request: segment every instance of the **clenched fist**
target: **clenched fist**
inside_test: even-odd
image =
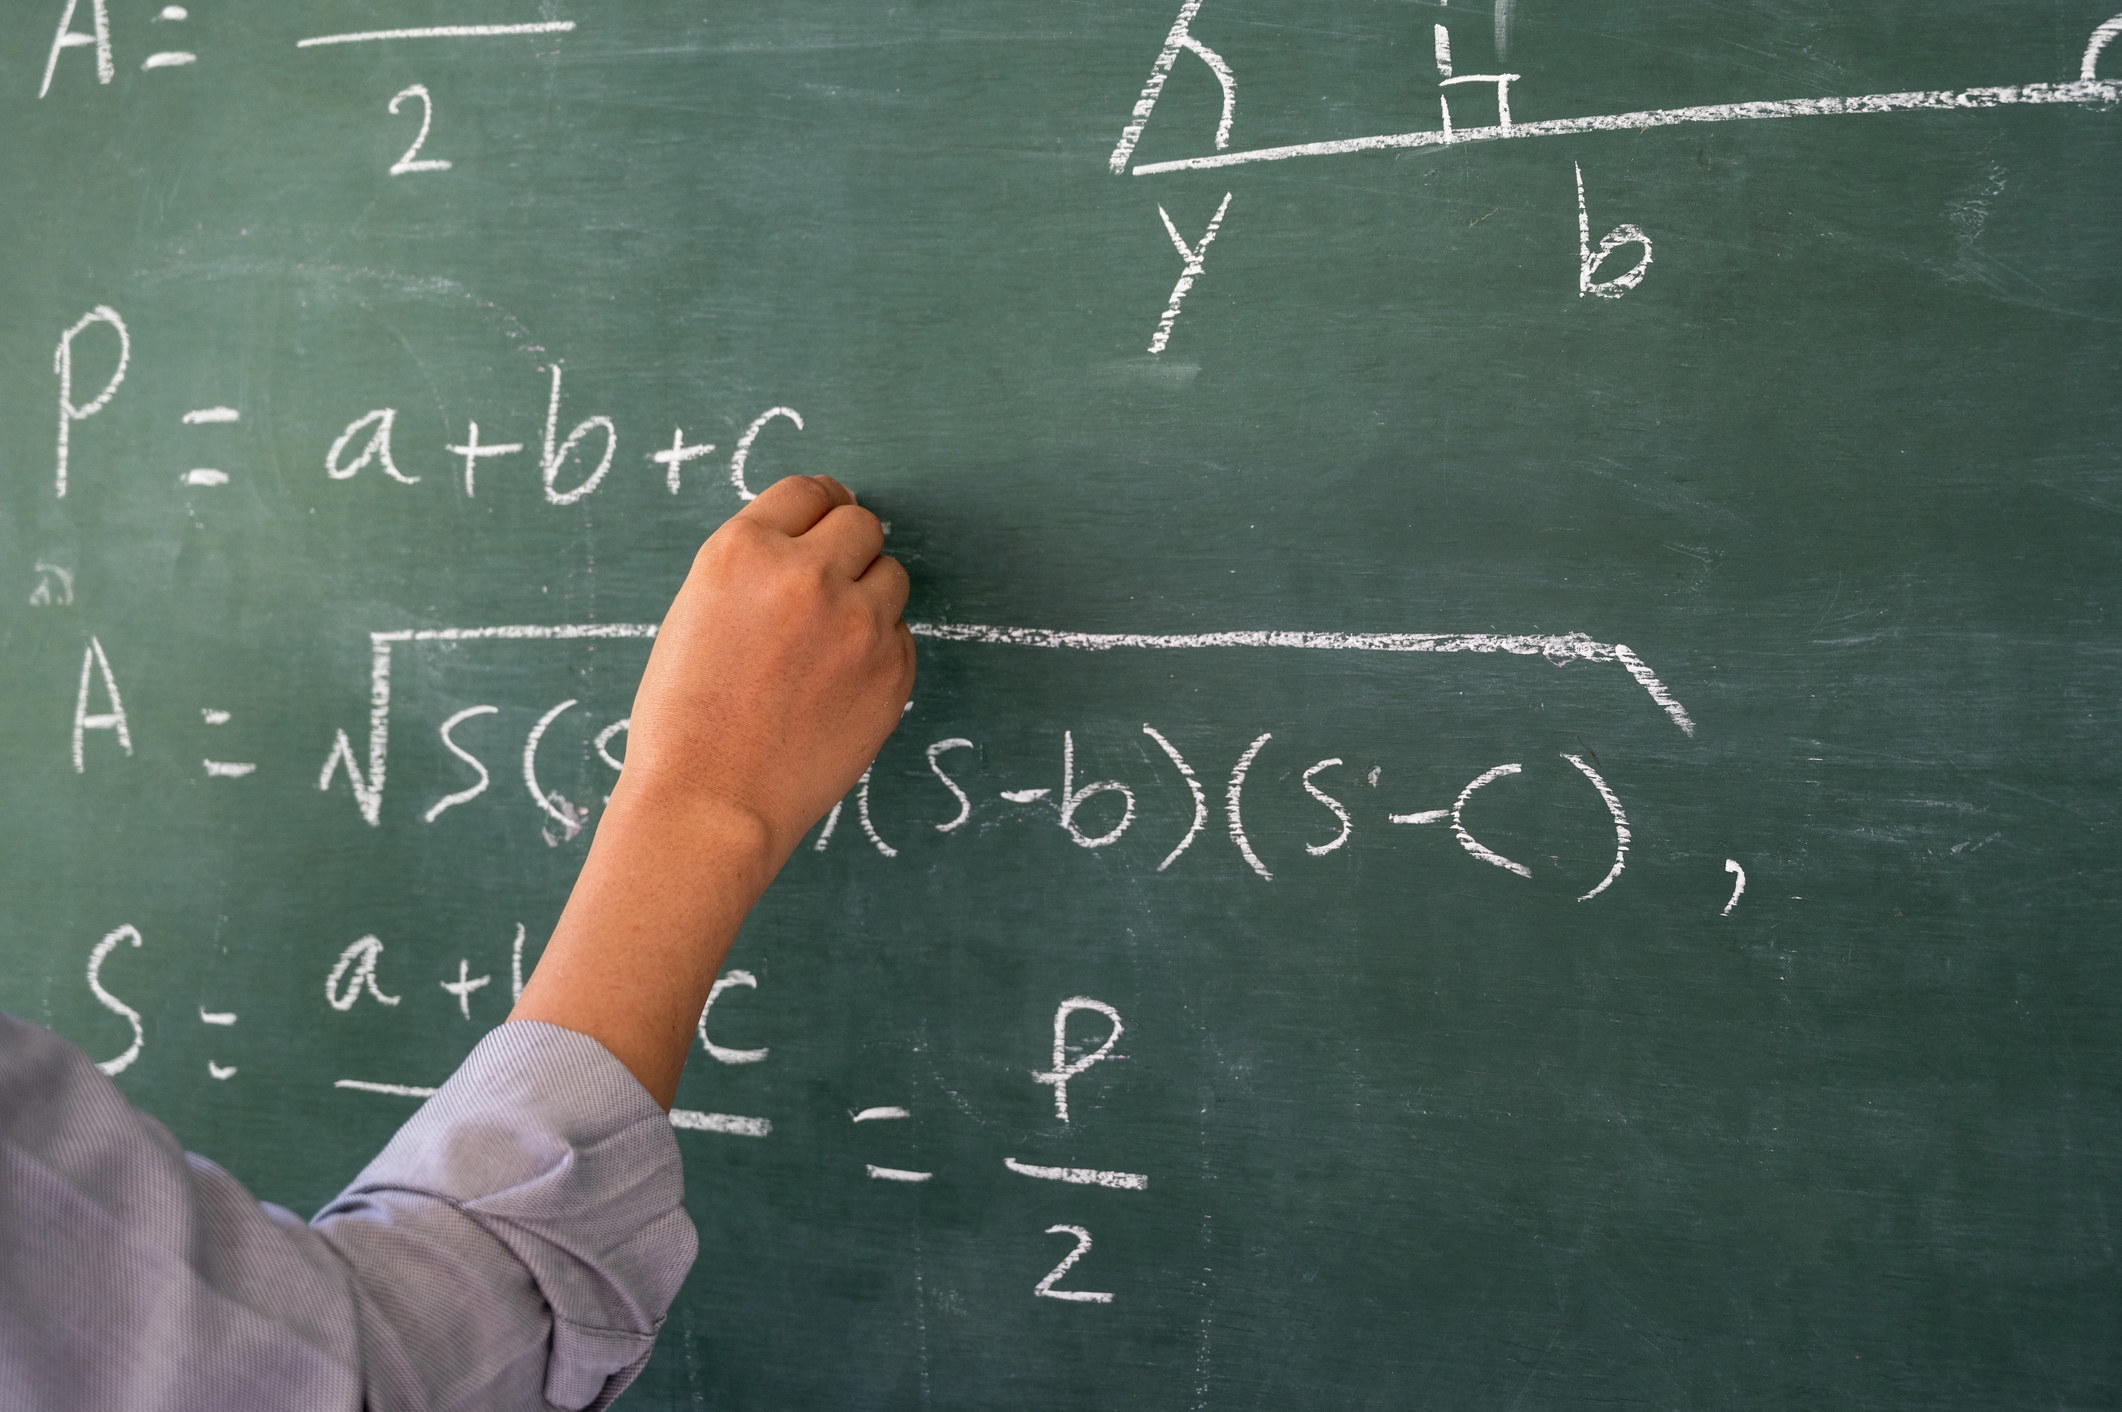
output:
[[[827,477],[797,476],[774,484],[708,538],[664,621],[633,705],[622,785],[677,805],[695,801],[743,810],[764,824],[778,866],[814,822],[856,782],[896,723],[913,689],[915,646],[901,615],[910,587],[905,569],[882,551],[881,525],[841,484]]]
[[[625,764],[565,910],[510,1018],[560,1025],[599,1040],[668,1109],[705,999],[743,918],[814,821],[853,785],[895,725],[912,690],[915,645],[900,615],[909,593],[904,568],[881,553],[882,527],[838,481],[802,476],[784,479],[723,525],[701,549],[660,630],[633,706]]]

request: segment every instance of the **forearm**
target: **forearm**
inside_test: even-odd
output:
[[[666,1110],[671,1106],[699,1015],[738,928],[785,858],[787,848],[754,813],[622,774],[566,908],[510,1019],[544,1021],[590,1036],[611,1052]]]
[[[668,1110],[699,1015],[741,921],[808,828],[851,787],[897,722],[913,685],[914,643],[900,615],[908,596],[905,570],[881,552],[882,526],[830,478],[788,477],[758,496],[703,545],[657,636],[629,721],[627,761],[562,918],[511,1018],[551,1023],[596,1039]]]

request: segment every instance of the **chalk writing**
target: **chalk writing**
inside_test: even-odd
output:
[[[364,991],[380,1004],[389,1007],[396,1007],[403,997],[386,994],[379,986],[376,975],[377,964],[385,946],[374,934],[360,937],[343,951],[327,975],[325,989],[327,1002],[335,1011],[349,1011]]]
[[[1345,806],[1337,799],[1325,793],[1312,783],[1315,775],[1325,769],[1343,765],[1343,760],[1339,756],[1319,761],[1306,769],[1302,777],[1302,784],[1307,793],[1329,809],[1339,821],[1340,829],[1336,837],[1323,844],[1306,844],[1306,852],[1315,856],[1322,856],[1344,846],[1352,832],[1352,820]]]
[[[449,170],[451,163],[448,159],[420,158],[419,154],[429,135],[433,114],[433,101],[428,89],[422,84],[415,83],[401,90],[389,100],[386,111],[395,116],[406,99],[417,98],[421,105],[422,116],[419,131],[406,151],[388,170],[388,175],[395,176],[413,173]]]
[[[393,461],[391,439],[396,413],[394,408],[379,408],[366,413],[348,425],[327,451],[324,467],[331,479],[348,479],[373,462],[393,479],[406,484],[418,483],[419,477],[405,476]],[[350,462],[342,460],[343,453],[354,438],[366,429],[369,434],[359,455]],[[470,493],[471,467],[468,461],[466,473],[467,494]],[[476,423],[471,432],[476,442]]]
[[[767,1138],[773,1130],[770,1120],[764,1118],[673,1108],[667,1116],[671,1126],[682,1131],[706,1132],[754,1138]],[[440,1089],[433,1087],[353,1079],[338,1079],[332,1086],[337,1089],[398,1097],[422,1099],[433,1097]]]
[[[1616,854],[1613,864],[1601,881],[1580,897],[1578,901],[1588,901],[1605,891],[1623,872],[1631,836],[1631,831],[1619,800],[1600,773],[1576,754],[1562,755],[1591,782],[1610,812],[1616,835]]]
[[[524,449],[522,443],[481,443],[479,425],[475,419],[468,423],[465,443],[446,445],[446,451],[464,458],[464,487],[467,498],[475,497],[476,466],[481,459],[518,453]]]
[[[933,1173],[929,1172],[880,1166],[866,1163],[867,1175],[873,1179],[904,1183],[924,1183],[932,1179]]]
[[[1652,262],[1652,242],[1640,228],[1632,224],[1618,226],[1603,236],[1595,253],[1589,243],[1589,225],[1581,164],[1575,166],[1579,244],[1579,294],[1618,299],[1640,284]],[[1594,275],[1613,251],[1630,244],[1641,245],[1642,254],[1631,268],[1609,279],[1599,281]]]
[[[1119,140],[1109,159],[1109,168],[1116,174],[1124,172],[1180,52],[1192,52],[1207,65],[1218,81],[1222,97],[1222,108],[1213,143],[1219,152],[1228,145],[1235,114],[1235,78],[1227,62],[1192,35],[1189,29],[1202,0],[1186,0],[1179,12]]]
[[[489,787],[490,775],[482,761],[461,746],[451,735],[452,730],[466,720],[479,716],[498,713],[499,708],[492,705],[475,705],[458,711],[441,723],[438,732],[443,744],[450,752],[477,772],[478,780],[467,788],[443,796],[422,815],[423,822],[432,824],[443,812],[480,796]]]
[[[527,735],[522,758],[522,773],[524,782],[534,803],[549,817],[562,827],[565,840],[571,840],[580,832],[587,815],[587,810],[574,805],[556,792],[548,792],[537,782],[536,761],[539,745],[546,731],[560,715],[578,704],[573,698],[557,704],[544,713]],[[548,845],[556,845],[549,832],[545,837]]]
[[[97,305],[73,324],[62,335],[54,353],[54,370],[58,379],[58,421],[55,480],[56,498],[64,498],[67,492],[72,424],[86,420],[104,410],[123,383],[130,357],[130,336],[122,317],[107,305]],[[74,401],[74,340],[99,322],[113,328],[120,342],[115,368],[99,392],[84,403]],[[100,32],[101,0],[97,0]]]
[[[1531,877],[1530,869],[1485,847],[1463,825],[1463,811],[1475,793],[1496,780],[1521,773],[1522,766],[1515,762],[1494,767],[1484,772],[1467,785],[1455,801],[1450,813],[1452,829],[1462,846],[1473,856],[1527,878]]]
[[[763,1118],[673,1108],[668,1117],[673,1127],[681,1130],[707,1132],[755,1138],[767,1138],[772,1132],[772,1122]]]
[[[909,622],[913,636],[936,640],[1080,651],[1252,648],[1403,653],[1538,655],[1557,665],[1570,661],[1619,662],[1685,734],[1694,734],[1694,721],[1644,663],[1624,645],[1597,642],[1582,634],[1547,635],[1354,633],[1283,630],[1243,630],[1180,634],[1096,633],[1044,628]]]
[[[508,36],[565,33],[573,31],[576,23],[569,21],[544,21],[512,24],[465,24],[330,34],[305,38],[297,41],[297,48],[415,39],[504,37]]]
[[[873,823],[870,811],[870,792],[874,766],[865,769],[857,784],[856,797],[858,823],[865,835],[881,855],[887,858],[898,857],[897,851],[882,838]]]
[[[38,96],[41,100],[48,92],[61,55],[68,48],[94,46],[97,81],[106,86],[112,81],[115,71],[105,0],[91,0],[93,32],[76,31],[72,27],[79,0],[67,0],[49,53]]]
[[[1744,868],[1733,859],[1727,858],[1725,862],[1724,869],[1726,873],[1733,876],[1734,880],[1731,894],[1720,914],[1728,916],[1736,906],[1746,887],[1746,874]]]
[[[1158,872],[1165,871],[1191,845],[1206,821],[1207,809],[1205,793],[1196,775],[1177,749],[1167,738],[1146,722],[1142,728],[1159,746],[1179,771],[1190,792],[1194,806],[1194,814],[1187,831],[1173,849],[1158,865]]]
[[[1004,1158],[1006,1170],[1028,1177],[1077,1185],[1091,1185],[1122,1190],[1147,1190],[1149,1178],[1146,1174],[1100,1169],[1042,1166],[1022,1163],[1013,1158]]]
[[[608,416],[596,415],[580,421],[556,447],[555,441],[562,389],[562,367],[556,362],[550,366],[551,381],[541,460],[541,476],[547,502],[556,505],[572,504],[593,492],[611,467],[616,451],[618,438],[614,424]],[[557,488],[557,479],[562,466],[576,446],[591,433],[600,430],[604,433],[603,451],[596,469],[572,490],[562,491]],[[467,484],[469,488],[470,460],[467,456]]]
[[[114,1076],[130,1067],[140,1055],[144,1045],[144,1030],[140,1013],[107,991],[101,980],[102,968],[110,953],[123,942],[137,949],[144,943],[141,933],[132,925],[122,925],[107,934],[92,948],[87,965],[86,978],[91,993],[104,1008],[126,1020],[132,1032],[132,1043],[118,1056],[98,1063],[97,1067],[106,1075]]]
[[[1069,1234],[1077,1240],[1076,1246],[1045,1276],[1034,1287],[1035,1296],[1075,1302],[1112,1303],[1113,1293],[1081,1290],[1064,1290],[1056,1287],[1059,1281],[1092,1247],[1092,1238],[1086,1229],[1073,1225],[1054,1225],[1046,1229],[1046,1234]]]
[[[84,652],[72,728],[72,762],[76,773],[85,773],[85,734],[92,730],[106,730],[112,732],[126,756],[131,757],[133,750],[127,716],[110,663],[97,638],[92,635]],[[105,712],[91,713],[89,707],[94,678],[91,673],[99,674],[109,709]]]
[[[1151,354],[1161,354],[1166,347],[1186,296],[1205,269],[1205,255],[1218,234],[1233,194],[1226,192],[1198,243],[1190,246],[1163,207],[1158,206],[1158,212],[1170,239],[1182,259],[1182,269],[1148,349]]]
[[[1512,128],[1508,91],[1510,83],[1518,79],[1520,75],[1507,73],[1463,75],[1441,79],[1439,89],[1468,84],[1493,83],[1496,88],[1498,115],[1497,131],[1508,134]],[[1440,92],[1443,140],[1452,141],[1454,131],[1450,110],[1448,96]]]
[[[453,981],[446,980],[439,983],[441,988],[456,999],[465,1020],[470,1020],[470,995],[490,983],[491,975],[469,977],[468,960],[460,958],[458,977]]]
[[[1059,822],[1074,843],[1085,848],[1094,849],[1113,843],[1122,836],[1133,821],[1135,810],[1135,795],[1125,784],[1110,780],[1087,783],[1079,788],[1074,785],[1074,749],[1072,732],[1063,731],[1063,776]],[[1121,819],[1108,832],[1094,837],[1085,833],[1075,822],[1077,813],[1085,802],[1101,793],[1118,793],[1124,802]]]
[[[730,480],[742,500],[748,502],[757,496],[746,484],[745,467],[754,443],[767,424],[777,418],[787,419],[800,431],[804,429],[803,418],[794,408],[777,406],[762,413],[752,421],[741,435],[732,456],[730,467]]]
[[[1857,115],[1909,111],[1975,111],[2015,105],[2112,104],[2122,97],[2122,82],[2085,78],[2078,81],[1806,99],[1756,101],[1641,111],[1440,131],[1428,130],[1297,144],[1135,165],[1131,170],[1137,176],[1369,151],[1428,147],[1446,144],[1525,139],[1605,131],[1634,131],[1663,126],[1815,116]]]
[[[1680,730],[1693,735],[1694,720],[1644,663],[1624,645],[1597,642],[1583,635],[1517,636],[1486,634],[1366,634],[1255,630],[1181,634],[1084,633],[1050,629],[916,622],[908,624],[914,636],[930,640],[1077,651],[1146,650],[1280,649],[1399,653],[1540,656],[1557,665],[1574,661],[1619,663]],[[369,731],[365,764],[357,756],[346,731],[338,729],[319,775],[318,790],[328,791],[343,768],[360,815],[370,826],[379,826],[388,762],[392,701],[391,664],[397,644],[480,641],[567,641],[654,638],[656,624],[605,623],[418,629],[372,632]],[[1115,779],[1077,786],[1072,732],[1063,741],[1065,792],[1077,799],[1063,826],[1082,847],[1099,847],[1114,840],[1133,822],[1133,790]],[[536,739],[543,730],[527,741],[525,783],[535,805],[571,839],[588,813],[536,784]],[[1195,816],[1184,837],[1158,867],[1162,872],[1190,846],[1206,817],[1206,798],[1192,768],[1168,738],[1146,723],[1143,729],[1178,769],[1195,801]],[[1077,813],[1092,794],[1110,789],[1123,797],[1120,827],[1104,835],[1091,835],[1076,825]],[[899,856],[875,829],[866,780],[854,792],[865,833],[883,857]],[[834,832],[843,806],[835,804],[812,846],[823,853]],[[1049,788],[1001,790],[1003,798],[1025,804],[1046,797]],[[1425,823],[1443,818],[1442,810],[1392,817],[1395,823]],[[1246,839],[1240,850],[1256,873],[1273,878]],[[1232,834],[1234,844],[1245,837],[1241,801]],[[483,774],[485,767],[448,741],[452,752]],[[961,797],[957,826],[970,816],[970,797]],[[958,792],[932,757],[931,768],[958,797]],[[1234,770],[1238,796],[1242,796],[1244,770]]]
[[[949,821],[933,825],[938,832],[949,833],[963,825],[971,816],[971,802],[964,790],[938,764],[938,756],[949,750],[973,748],[973,742],[960,736],[932,743],[927,747],[926,755],[930,770],[954,797],[959,805],[957,814]]]
[[[67,606],[73,603],[74,578],[71,571],[59,565],[48,563],[40,559],[33,565],[38,580],[28,599],[30,606]]]
[[[741,969],[733,969],[714,981],[698,1022],[698,1034],[704,1049],[718,1062],[731,1065],[758,1063],[767,1060],[769,1048],[739,1049],[720,1046],[710,1039],[707,1030],[708,1017],[716,1000],[726,989],[739,987],[756,990],[758,983],[754,973]]]
[[[233,1027],[239,1018],[235,1012],[209,1012],[202,1005],[198,1010],[201,1023],[216,1027]],[[233,1065],[224,1066],[210,1058],[207,1062],[207,1070],[210,1077],[217,1081],[225,1081],[237,1075],[238,1067]]]
[[[1273,874],[1262,862],[1254,851],[1244,828],[1242,814],[1242,795],[1246,776],[1255,758],[1272,737],[1270,733],[1263,733],[1250,744],[1237,761],[1227,786],[1226,799],[1226,813],[1230,836],[1251,869],[1264,880],[1272,881]]]
[[[1068,1096],[1069,1082],[1109,1056],[1113,1048],[1124,1030],[1120,1016],[1114,1006],[1086,997],[1079,996],[1066,999],[1058,1006],[1053,1019],[1052,1070],[1032,1074],[1035,1082],[1053,1087],[1056,1115],[1064,1123],[1070,1122]],[[1105,1016],[1111,1027],[1096,1051],[1075,1059],[1068,1058],[1067,1029],[1068,1016],[1078,1011],[1091,1011]]]
[[[650,460],[666,467],[666,483],[670,494],[677,495],[681,488],[681,467],[689,461],[711,454],[716,448],[714,443],[687,445],[682,428],[674,430],[670,448],[650,453]]]

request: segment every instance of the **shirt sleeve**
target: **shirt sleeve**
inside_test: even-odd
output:
[[[217,1165],[185,1153],[163,1125],[135,1109],[77,1048],[37,1026],[0,1014],[0,1407],[56,1408],[463,1409],[607,1406],[639,1370],[696,1249],[674,1140],[662,1111],[608,1052],[587,1037],[544,1024],[513,1023],[496,1030],[312,1226],[255,1199]]]
[[[423,1388],[435,1407],[495,1408],[545,1404],[566,1409],[603,1408],[637,1375],[696,1252],[696,1235],[684,1211],[680,1158],[667,1116],[629,1072],[592,1038],[539,1022],[512,1022],[492,1031],[361,1175],[311,1223],[353,1271],[373,1403],[400,1406],[377,1393],[404,1390],[406,1407]]]

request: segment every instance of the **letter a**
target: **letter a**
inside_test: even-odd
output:
[[[40,99],[47,94],[62,52],[68,47],[95,45],[99,83],[107,85],[113,81],[114,69],[105,0],[92,0],[94,33],[76,32],[71,27],[79,0],[67,0],[48,59],[39,94]]]
[[[133,754],[127,719],[111,667],[99,642],[92,636],[84,655],[72,731],[72,762],[77,773],[85,772],[84,747],[85,732],[89,730],[113,730],[127,757]],[[91,715],[88,710],[94,672],[99,670],[110,708],[109,712]]]
[[[417,484],[420,477],[404,475],[394,464],[392,453],[392,434],[396,413],[395,408],[379,408],[371,411],[349,424],[328,450],[325,465],[328,477],[335,479],[351,478],[373,461],[378,462],[385,474],[402,483]],[[368,438],[358,456],[350,462],[342,462],[344,454],[354,439],[364,430],[368,430]]]

